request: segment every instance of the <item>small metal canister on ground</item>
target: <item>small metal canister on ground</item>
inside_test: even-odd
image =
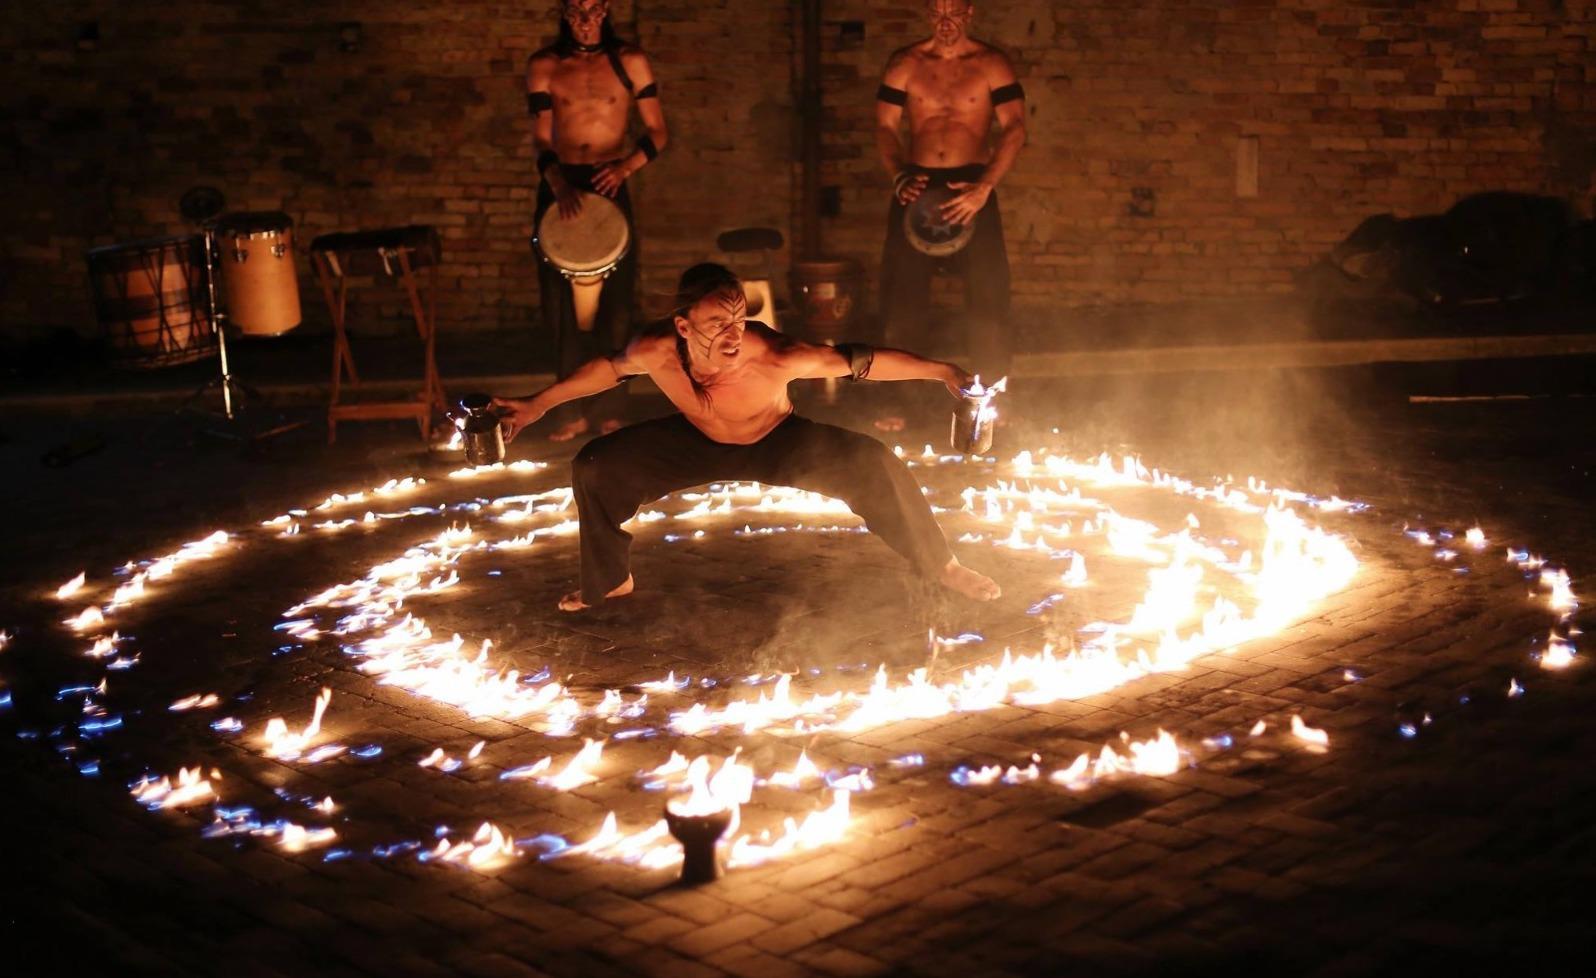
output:
[[[499,414],[491,408],[491,396],[484,394],[474,393],[462,396],[458,402],[463,415],[460,419],[460,428],[464,443],[466,463],[473,466],[491,465],[504,461],[505,447]]]

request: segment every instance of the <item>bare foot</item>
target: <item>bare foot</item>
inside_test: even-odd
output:
[[[900,416],[890,415],[879,418],[874,421],[874,426],[880,430],[890,432],[898,432],[904,430],[905,426],[905,419]]]
[[[992,579],[959,563],[955,557],[942,570],[939,581],[944,586],[976,601],[991,601],[1001,596],[1001,589]]]
[[[580,589],[562,596],[557,603],[559,610],[567,612],[574,612],[591,607],[583,602]],[[606,595],[606,599],[626,596],[633,592],[635,586],[633,577],[629,575],[624,581]]]
[[[622,420],[612,418],[604,420],[601,424],[599,429],[601,434],[608,434],[620,429],[625,425]]]
[[[548,436],[550,441],[561,442],[570,440],[586,432],[589,426],[588,421],[584,418],[578,418],[559,426]]]

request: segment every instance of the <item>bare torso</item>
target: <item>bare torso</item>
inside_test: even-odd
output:
[[[628,154],[628,120],[632,98],[604,53],[577,53],[561,58],[546,49],[535,55],[533,69],[548,71],[548,90],[553,101],[553,148],[563,163],[594,164],[613,160]],[[622,65],[636,76],[637,72],[630,63],[643,56],[635,49],[623,47],[620,53]]]
[[[989,136],[994,116],[989,80],[994,60],[1002,60],[1002,55],[987,45],[971,40],[968,49],[947,57],[936,51],[930,41],[903,48],[895,57],[899,67],[907,71],[902,88],[908,93],[905,108],[909,128],[908,161],[924,167],[955,167],[972,163],[985,163],[990,159]]]
[[[698,378],[706,396],[694,391],[677,353],[674,331],[664,330],[638,338],[628,357],[647,374],[689,421],[713,441],[731,444],[752,444],[762,439],[794,411],[787,387],[795,376],[769,337],[775,334],[762,324],[750,322],[744,334],[736,368]]]

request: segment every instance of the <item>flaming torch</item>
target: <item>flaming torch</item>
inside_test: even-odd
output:
[[[950,439],[952,450],[965,455],[980,455],[991,450],[997,411],[992,402],[996,394],[1005,391],[1007,377],[1002,378],[990,387],[983,387],[977,374],[970,387],[961,390],[962,397],[952,416]]]

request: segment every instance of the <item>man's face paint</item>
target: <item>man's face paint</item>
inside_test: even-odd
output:
[[[675,321],[678,331],[687,341],[695,359],[710,367],[718,368],[735,362],[740,350],[743,334],[746,328],[746,299],[740,290],[729,290],[710,294],[701,299],[683,316],[677,316]]]
[[[946,46],[955,45],[964,39],[973,14],[973,5],[966,0],[927,0],[926,9],[933,31],[933,37],[938,44]]]
[[[562,15],[570,27],[573,35],[578,42],[584,44],[594,44],[600,41],[603,22],[608,12],[609,0],[564,0],[562,11]]]

